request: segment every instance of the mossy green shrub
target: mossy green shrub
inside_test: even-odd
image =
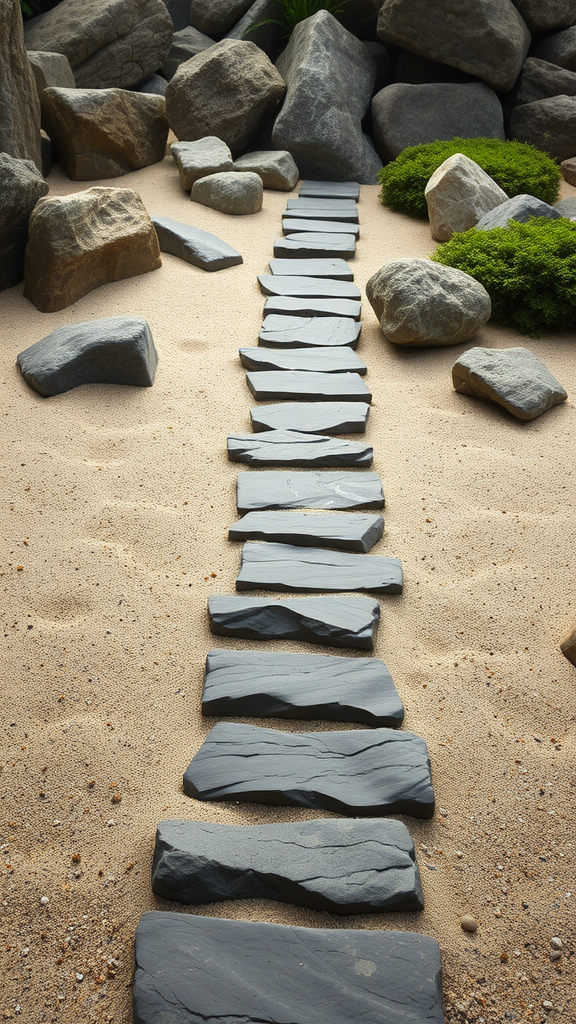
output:
[[[475,138],[469,139],[455,138],[449,141],[440,141],[407,148],[393,161],[381,170],[378,175],[382,188],[379,198],[384,205],[415,217],[427,217],[427,207],[424,193],[427,182],[433,173],[448,157],[460,152],[474,161],[494,179],[510,198],[520,194],[530,194],[550,204],[554,203],[558,197],[561,172],[558,164],[544,153],[528,144],[491,138]]]
[[[431,258],[439,263],[465,271],[481,283],[489,293],[492,303],[492,319],[502,324],[513,325],[522,333],[537,337],[548,331],[561,331],[576,328],[576,223],[566,219],[541,218],[532,218],[526,223],[509,221],[507,226],[484,231],[474,228],[455,235],[447,242],[439,245]]]

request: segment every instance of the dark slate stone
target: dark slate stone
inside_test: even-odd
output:
[[[249,388],[256,399],[261,401],[287,399],[314,399],[320,401],[332,401],[336,400],[370,402],[372,398],[371,392],[358,373],[326,373],[306,371],[259,371],[261,372],[247,372],[246,377]]]
[[[292,805],[328,810],[351,816],[386,816],[392,814],[406,814],[429,819],[434,813],[434,800],[427,747],[423,739],[415,734],[391,729],[290,733],[255,726],[232,723],[218,723],[211,731],[184,773],[184,791],[188,796],[202,800],[235,800],[273,805]]]
[[[319,209],[326,210],[333,209],[341,211],[345,210],[354,211],[357,215],[358,211],[356,200],[344,198],[310,197],[300,197],[287,199],[286,210]]]
[[[397,558],[324,550],[317,548],[304,548],[288,544],[248,542],[244,545],[240,571],[236,580],[237,591],[260,590],[306,593],[323,592],[344,592],[353,591],[365,593],[401,594],[403,578],[401,561]]]
[[[369,912],[422,910],[424,904],[413,841],[405,825],[401,821],[377,818],[360,820],[330,819],[242,826],[181,820],[161,821],[157,827],[152,873],[152,890],[157,896],[192,905],[238,899],[268,899],[334,913],[357,914]]]
[[[338,512],[334,514],[326,514],[291,511],[259,511],[249,513],[229,528],[228,536],[230,540],[262,540],[306,546],[325,547],[349,551],[368,552],[383,536],[384,521],[380,515]]]
[[[422,934],[378,930],[305,928],[166,912],[148,912],[141,917],[136,933],[133,1024],[199,1024],[205,1022],[256,1024],[294,1021],[309,1024],[352,1024],[443,1024],[440,951],[437,941]]]
[[[242,264],[244,259],[233,247],[216,236],[199,228],[166,218],[154,216],[152,220],[158,236],[161,251],[172,254],[193,265],[208,271],[215,271]]]
[[[278,429],[293,430],[310,433],[340,434],[365,433],[370,407],[367,403],[351,402],[332,402],[330,403],[286,403],[261,407],[253,407],[250,412],[252,427],[255,432]]]
[[[287,206],[283,216],[284,219],[295,218],[299,220],[312,221],[317,220],[322,222],[319,228],[309,228],[309,230],[324,230],[324,221],[340,222],[357,226],[359,221],[357,209],[348,208],[342,210],[334,206],[326,208],[318,207],[292,207]],[[340,230],[348,230],[348,228],[341,227]]]
[[[74,324],[59,328],[20,353],[17,358],[17,364],[28,385],[45,397],[60,394],[83,384],[98,383],[152,387],[158,360],[157,353],[149,325],[142,317],[119,316]]]
[[[249,598],[234,596],[217,596],[209,598],[208,608],[211,633],[216,635],[238,637],[250,640],[297,640],[329,646],[373,651],[374,635],[380,618],[380,605],[376,600],[363,596],[287,598],[279,600],[274,598]]]
[[[353,258],[355,254],[355,240],[353,235],[328,235],[321,233],[301,233],[287,238],[277,238],[274,243],[273,251],[276,258],[304,258],[311,257],[322,258],[339,257],[343,259]]]
[[[264,319],[259,336],[259,344],[266,346],[281,346],[288,348],[328,346],[328,347],[345,346],[356,348],[361,332],[361,324],[348,317],[312,317],[308,318],[292,316],[269,315]]]
[[[316,435],[294,431],[267,431],[259,434],[229,435],[227,441],[228,456],[230,460],[256,466],[327,467],[356,467],[365,468],[371,465],[373,458],[373,448],[367,444],[339,439],[325,435]]]
[[[361,291],[353,282],[341,281],[328,278],[290,275],[281,276],[280,275],[258,275],[258,282],[263,295],[311,298],[331,298],[361,300]]]
[[[354,281],[354,272],[344,260],[336,258],[334,259],[304,259],[300,260],[290,259],[286,260],[272,259],[269,264],[271,274],[277,276],[303,276],[339,280]]]
[[[339,236],[344,233],[354,236],[357,240],[360,235],[360,229],[358,224],[350,223],[345,223],[329,220],[312,220],[302,219],[293,216],[283,217],[282,224],[282,228],[284,236],[291,237],[296,233],[320,233]]]
[[[491,399],[502,406],[519,419],[527,421],[533,420],[554,406],[566,400],[568,394],[535,353],[523,347],[517,347],[495,350],[475,346],[462,354],[453,366],[452,372],[453,386],[458,393]]]
[[[243,365],[252,370],[297,370],[307,372],[339,373],[354,372],[364,376],[367,370],[366,365],[349,345],[338,347],[325,347],[271,350],[260,347],[240,349],[239,354]]]
[[[358,200],[360,192],[360,187],[358,183],[354,182],[305,180],[302,185],[298,193],[299,197],[329,198]]]
[[[561,215],[554,207],[535,197],[528,194],[520,194],[511,198],[484,214],[474,227],[480,230],[490,230],[500,227],[506,227],[509,220],[525,223],[532,217],[547,217],[551,219],[560,219]]]
[[[201,712],[206,716],[243,717],[247,716],[351,722],[372,726],[398,727],[403,721],[404,709],[385,663],[378,659],[283,653],[274,651],[216,650],[208,652]]]
[[[384,507],[384,498],[380,476],[373,472],[358,473],[341,471],[316,471],[302,472],[262,471],[254,474],[247,471],[237,474],[237,507],[239,512],[272,509],[307,508],[329,509],[380,509]]]
[[[361,315],[361,302],[349,299],[327,298],[311,298],[284,296],[272,296],[266,300],[264,308],[264,315],[286,315],[307,317],[349,317],[355,320],[359,320]]]

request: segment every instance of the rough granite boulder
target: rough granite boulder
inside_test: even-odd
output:
[[[477,230],[491,230],[498,227],[506,227],[509,220],[525,223],[532,217],[547,217],[551,219],[560,219],[562,215],[557,209],[537,198],[527,194],[521,194],[509,199],[483,216],[476,224]]]
[[[195,181],[203,177],[221,172],[231,172],[234,168],[232,157],[229,147],[220,139],[215,136],[208,136],[195,142],[185,142],[171,143],[171,153],[179,169],[183,190],[190,191]]]
[[[561,643],[561,650],[565,657],[576,667],[576,622]]]
[[[190,24],[202,32],[214,36],[223,35],[236,24],[252,4],[254,0],[192,0],[190,7]]]
[[[42,127],[44,127],[43,93],[45,89],[52,87],[70,89],[75,88],[75,80],[67,58],[62,54],[37,51],[28,51],[28,57],[34,76],[40,102],[42,117]]]
[[[162,73],[166,79],[171,80],[181,64],[216,44],[213,39],[205,35],[192,26],[188,26],[174,34],[168,55],[162,64]]]
[[[160,96],[119,89],[63,89],[50,87],[43,92],[43,121],[65,171],[72,180],[92,180],[119,176],[158,162],[164,158],[168,128],[165,112],[165,99]]]
[[[146,273],[161,266],[159,243],[153,224],[138,194],[132,190],[96,186],[85,191],[65,196],[42,198],[37,204],[30,219],[28,243],[25,260],[25,295],[41,312],[52,312],[66,307],[102,284]]]
[[[482,216],[508,199],[507,195],[479,165],[461,153],[457,153],[445,160],[430,177],[425,189],[425,193],[432,236],[435,240],[446,241],[456,232],[465,231],[474,226]]]
[[[554,159],[560,162],[573,156],[576,143],[576,95],[559,95],[515,107],[511,114],[510,127],[511,137],[518,141],[531,144],[546,153]]]
[[[529,57],[525,62],[515,87],[509,98],[512,105],[516,106],[559,95],[576,95],[576,73],[557,66],[541,59]]]
[[[567,399],[567,393],[539,358],[531,351],[523,347],[517,347],[500,350],[476,347],[469,350],[459,357],[452,369],[453,386],[459,393],[493,400],[521,420],[530,421]]]
[[[286,99],[274,125],[272,140],[274,148],[289,150],[303,177],[335,181],[350,180],[374,185],[381,162],[368,138],[362,131],[362,120],[369,106],[376,74],[375,64],[358,39],[350,34],[326,11],[322,10],[298,24],[293,32],[288,45],[277,61],[277,66],[287,85]]]
[[[25,50],[21,10],[18,0],[0,0],[0,151],[24,160],[31,160],[40,171],[42,167],[40,131],[40,106],[35,81]]]
[[[264,188],[275,190],[290,191],[294,188],[299,179],[299,170],[289,152],[285,151],[253,151],[238,158],[234,163],[234,171],[248,171],[256,173],[261,177]]]
[[[548,32],[553,29],[558,29],[576,24],[576,9],[574,5],[574,0],[512,0],[532,33]]]
[[[263,185],[260,176],[252,172],[238,173],[233,171],[209,175],[194,182],[191,192],[191,200],[227,214],[240,215],[257,213],[262,208],[263,194]]]
[[[550,62],[571,71],[576,72],[576,25],[544,37],[534,45],[534,56]]]
[[[67,57],[79,88],[131,88],[160,67],[169,50],[173,32],[172,21],[163,0],[64,0],[56,7],[30,20],[24,29],[27,49],[62,53]]]
[[[24,258],[26,245],[28,238],[28,224],[30,216],[38,200],[47,194],[48,186],[33,162],[12,157],[6,153],[0,152],[0,291],[12,287],[24,278]]]
[[[459,344],[472,338],[491,316],[491,303],[489,295],[481,284],[463,271],[434,263],[427,259],[406,257],[394,260],[386,264],[369,279],[366,288],[367,295],[387,339],[395,344],[411,346],[439,346]]]
[[[576,196],[573,195],[557,202],[554,207],[554,210],[562,216],[571,219],[576,219]]]

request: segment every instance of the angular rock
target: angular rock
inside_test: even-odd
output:
[[[359,187],[353,183],[317,183],[323,188],[317,192],[310,186],[314,183],[309,182],[300,189],[298,197],[287,199],[286,210],[320,209],[327,211],[332,210],[343,211],[347,210],[358,214],[358,208],[356,200],[359,194]],[[346,184],[346,190],[350,189],[352,197],[338,196],[331,197],[323,194],[326,190],[333,193],[341,184]],[[308,189],[310,194],[302,196],[302,189]]]
[[[487,213],[476,224],[477,230],[489,230],[499,227],[506,227],[509,220],[525,223],[532,217],[547,217],[551,219],[560,219],[561,215],[555,208],[539,199],[527,194],[523,194],[513,197]]]
[[[171,153],[178,167],[183,188],[189,192],[196,180],[220,172],[231,172],[233,168],[233,162],[229,147],[221,140],[214,136],[208,136],[195,142],[180,142],[171,144]]]
[[[358,240],[360,233],[360,229],[358,224],[348,222],[344,224],[338,221],[324,220],[313,221],[305,218],[301,219],[291,216],[283,218],[282,224],[283,234],[287,236],[291,236],[299,232],[316,232],[328,234],[339,234],[345,233],[353,236]]]
[[[258,275],[258,281],[261,291],[264,295],[312,298],[332,298],[360,300],[361,296],[360,289],[352,283],[320,277],[311,277],[292,275],[282,276],[275,274],[271,275]]]
[[[286,349],[275,352],[258,348],[239,349],[241,363],[251,370],[295,370],[307,372],[328,372],[332,373],[353,372],[363,375],[368,371],[366,365],[348,345],[333,348],[323,347],[303,349]]]
[[[63,0],[56,7],[28,21],[25,28],[26,45],[28,49],[64,53],[73,71],[77,86],[83,88],[130,88],[158,70],[169,50],[173,32],[172,21],[163,0]]]
[[[576,623],[572,628],[560,644],[560,648],[565,657],[576,667]]]
[[[289,151],[254,151],[240,156],[234,163],[234,170],[239,171],[250,171],[256,173],[261,177],[264,188],[285,191],[292,191],[299,179],[299,171]]]
[[[301,221],[318,221],[322,222],[318,228],[308,226],[305,230],[324,230],[324,222],[339,222],[340,230],[348,230],[344,225],[351,224],[358,225],[358,211],[351,208],[342,210],[334,207],[323,208],[321,207],[300,207],[290,208],[288,205],[284,214],[284,219],[295,218]],[[300,202],[298,199],[293,202]]]
[[[254,0],[192,0],[190,8],[190,20],[191,24],[202,31],[212,35],[221,35],[227,32],[245,13]]]
[[[541,59],[530,57],[526,60],[511,96],[512,103],[516,106],[559,95],[576,95],[576,73],[557,66]]]
[[[392,814],[409,814],[421,818],[430,818],[435,810],[428,752],[424,740],[416,735],[398,730],[384,729],[304,733],[289,733],[248,725],[220,723],[213,728],[184,773],[184,793],[199,800],[237,800],[284,806],[289,805],[329,810],[351,816],[384,816]]]
[[[254,407],[249,411],[254,432],[279,429],[284,430],[295,430],[307,433],[339,434],[364,433],[369,414],[370,406],[363,402],[347,402],[284,403],[262,407]]]
[[[329,180],[309,179],[311,180],[304,180],[298,194],[299,200],[307,198],[312,198],[323,201],[330,200],[346,201],[355,203],[359,199],[360,191],[359,181]]]
[[[362,131],[362,121],[369,104],[376,75],[375,64],[360,42],[343,28],[328,11],[320,11],[296,25],[287,47],[277,60],[277,66],[287,85],[286,99],[275,123],[271,139],[275,148],[288,150],[294,158],[302,174],[315,178],[327,178],[338,181],[352,178],[359,182],[374,184],[381,164],[368,138]]]
[[[272,259],[269,263],[271,275],[284,277],[291,276],[304,276],[310,278],[327,278],[340,281],[354,281],[354,272],[344,260],[336,258],[334,259],[310,259],[298,260],[290,259],[286,260]]]
[[[335,401],[357,401],[371,403],[372,394],[360,375],[355,373],[325,373],[310,371],[287,371],[251,371],[246,374],[246,379],[251,392],[258,401],[298,400]]]
[[[452,369],[453,386],[457,392],[493,400],[521,420],[533,420],[554,406],[566,401],[567,393],[539,358],[527,348],[519,347],[497,350],[477,347],[469,350],[459,357]]]
[[[353,258],[355,254],[355,239],[353,235],[347,234],[339,234],[327,235],[323,233],[307,233],[303,232],[286,238],[277,238],[274,242],[273,250],[275,258],[306,258],[310,257],[325,258],[335,257],[345,259]]]
[[[170,125],[180,140],[194,141],[214,134],[228,145],[234,156],[240,153],[257,134],[281,101],[285,91],[284,81],[265,54],[251,41],[223,40],[179,67],[166,92],[167,115]]]
[[[247,542],[243,547],[241,567],[236,582],[236,591],[263,590],[305,593],[354,591],[363,593],[402,594],[403,578],[401,562],[396,558],[325,550],[310,547],[304,548],[288,544],[275,543]]]
[[[407,257],[394,260],[386,264],[369,279],[366,288],[367,295],[387,339],[395,344],[415,346],[459,344],[470,339],[489,319],[491,312],[491,300],[485,288],[471,276],[462,271],[436,264],[427,259]]]
[[[255,0],[243,16],[227,34],[225,38],[238,40],[247,39],[254,43],[269,56],[271,60],[275,60],[281,47],[282,28],[280,21],[283,11],[279,0]]]
[[[432,237],[439,241],[446,241],[456,232],[465,231],[474,226],[482,216],[508,199],[507,195],[481,167],[463,154],[457,153],[447,159],[434,171],[425,188],[425,194],[430,222]]]
[[[534,55],[539,58],[576,73],[576,28],[573,16],[572,26],[547,36],[537,41],[534,47]]]
[[[164,97],[119,89],[67,89],[50,87],[43,91],[43,122],[66,173],[73,180],[92,180],[119,176],[158,162],[164,159],[168,130]]]
[[[576,95],[559,95],[518,106],[513,109],[510,121],[510,134],[515,140],[528,143],[547,153],[552,158],[560,162],[571,157],[574,153],[576,137],[575,127],[576,121]]]
[[[97,186],[85,191],[65,196],[41,198],[35,207],[29,221],[29,238],[25,260],[25,294],[41,312],[52,312],[70,305],[100,285],[155,270],[161,266],[158,239],[151,220],[138,194],[132,190]]]
[[[327,347],[346,346],[356,348],[361,332],[361,324],[348,317],[317,317],[305,318],[297,316],[268,315],[264,320],[259,336],[259,344],[266,346],[281,346],[288,348],[329,346]]]
[[[167,80],[171,80],[180,66],[187,61],[215,45],[215,40],[201,32],[191,25],[187,25],[173,35],[169,51],[162,64],[162,72]]]
[[[229,540],[262,540],[306,546],[326,547],[349,551],[368,552],[383,536],[384,522],[382,516],[355,512],[350,514],[342,512],[331,514],[304,512],[261,511],[249,513],[228,529]]]
[[[38,169],[42,169],[40,130],[40,104],[32,70],[28,61],[24,43],[22,15],[20,5],[14,0],[2,0],[0,8],[0,151],[16,158],[32,161]]]
[[[167,82],[165,78],[158,74],[149,75],[143,82],[133,88],[138,92],[161,96],[165,96]]]
[[[264,307],[264,316],[275,315],[301,316],[306,318],[315,317],[349,317],[358,321],[361,315],[361,303],[355,300],[331,298],[310,298],[285,296],[272,296],[266,300]]]
[[[43,119],[44,112],[42,108],[43,104],[43,93],[46,88],[53,87],[71,89],[75,88],[75,80],[69,63],[64,54],[29,50],[27,54],[35,81],[41,108],[41,114]]]
[[[16,362],[28,385],[45,397],[61,394],[83,384],[102,383],[149,387],[153,384],[158,358],[150,327],[144,318],[129,316],[119,316],[79,323],[57,329],[19,354]]]
[[[576,21],[576,11],[572,0],[514,0],[514,3],[530,30],[535,33],[549,31],[556,28],[573,25]]]
[[[576,196],[571,196],[556,203],[553,209],[563,217],[570,219],[576,218]]]
[[[294,431],[266,431],[256,435],[229,435],[227,441],[228,456],[230,460],[256,466],[309,467],[348,467],[352,466],[364,468],[371,465],[373,458],[373,448],[363,443],[342,440],[323,435],[315,435]]]
[[[244,215],[257,213],[262,208],[263,194],[263,188],[261,178],[256,174],[248,172],[241,174],[232,171],[213,174],[198,179],[193,183],[190,196],[193,201],[217,210],[223,213],[235,215]]]
[[[380,509],[384,507],[384,498],[381,479],[377,473],[371,472],[358,473],[342,471],[304,471],[296,473],[287,471],[263,470],[257,473],[241,472],[237,478],[237,509],[241,513],[259,510],[313,508],[328,510],[333,509]]]
[[[215,271],[242,264],[244,259],[232,246],[210,233],[189,225],[166,218],[154,216],[152,220],[158,237],[161,251],[169,253],[191,264],[207,271]]]
[[[28,239],[28,225],[30,216],[38,200],[48,193],[48,186],[40,172],[32,161],[15,158],[4,152],[0,152],[0,291],[12,287],[24,278],[24,260],[25,250]]]

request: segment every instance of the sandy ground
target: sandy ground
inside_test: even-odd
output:
[[[1,805],[3,882],[1,1016],[66,1024],[130,1021],[134,932],[141,912],[181,907],[152,897],[149,876],[156,822],[169,816],[242,823],[309,818],[313,811],[191,801],[182,792],[182,773],[214,722],[200,718],[203,663],[210,646],[255,646],[210,637],[206,608],[208,595],[233,593],[241,546],[227,541],[227,528],[235,519],[234,485],[238,469],[226,459],[226,433],[249,428],[250,396],[237,355],[238,346],[255,345],[263,307],[255,276],[266,269],[287,195],[266,191],[263,211],[256,216],[232,218],[190,203],[170,157],[165,162],[105,184],[136,188],[149,210],[213,230],[243,252],[244,265],[211,275],[165,255],[160,271],[100,288],[60,313],[40,314],[22,295],[22,285],[0,295],[5,483],[3,536],[8,542],[2,582],[5,600]],[[385,599],[375,654],[387,661],[406,707],[405,727],[424,736],[430,749],[438,812],[430,822],[406,819],[416,843],[426,902],[424,913],[344,918],[262,901],[195,907],[194,913],[303,925],[422,931],[436,938],[442,948],[446,1021],[575,1021],[576,999],[571,957],[574,947],[574,697],[576,671],[561,655],[558,644],[576,617],[574,578],[576,409],[576,335],[530,340],[490,326],[475,341],[495,348],[527,343],[567,388],[569,401],[530,424],[520,423],[493,405],[455,394],[450,367],[466,346],[405,352],[386,343],[367,301],[360,350],[375,398],[367,432],[387,498],[386,533],[376,552],[402,557],[406,582],[403,596]],[[15,365],[17,353],[60,325],[122,313],[145,315],[151,326],[161,360],[153,389],[91,385],[45,400],[26,387]],[[363,187],[360,205],[362,234],[353,268],[360,288],[377,268],[396,256],[427,255],[433,248],[428,227],[380,207],[376,187]],[[91,183],[70,183],[57,168],[48,179],[53,195],[76,191]],[[343,726],[269,721],[260,723],[290,731]],[[459,919],[468,912],[480,923],[475,936],[463,933]],[[555,935],[565,944],[559,960],[549,960]],[[305,644],[280,644],[278,649],[313,650]]]

